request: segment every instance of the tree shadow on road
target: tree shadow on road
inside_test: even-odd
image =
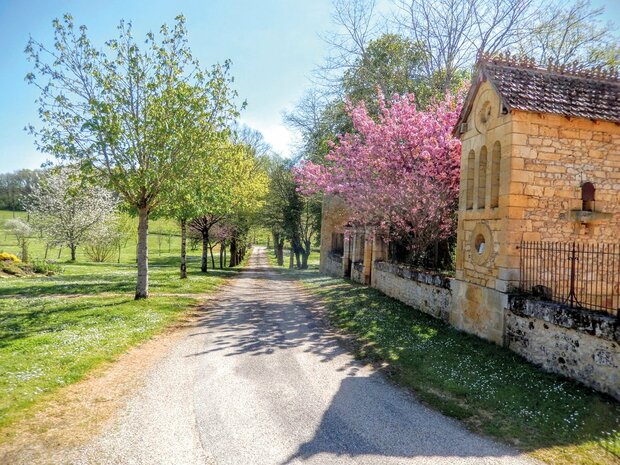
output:
[[[469,432],[453,421],[430,409],[421,405],[411,408],[412,402],[416,402],[406,393],[396,389],[386,389],[386,382],[378,372],[368,377],[349,376],[344,379],[310,440],[302,444],[282,465],[301,462],[323,454],[340,457],[351,457],[353,463],[359,463],[361,457],[369,463],[408,463],[396,459],[419,457],[436,458],[432,463],[450,463],[463,458],[473,458],[466,463],[479,463],[485,458],[484,463],[500,463],[505,464],[530,463],[517,457],[517,452]]]

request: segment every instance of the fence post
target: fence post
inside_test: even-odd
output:
[[[570,287],[568,299],[569,304],[572,309],[575,305],[579,306],[576,296],[575,286],[576,270],[576,259],[577,261],[576,252],[576,244],[574,241],[572,244],[571,256],[570,259],[571,263],[570,276]]]

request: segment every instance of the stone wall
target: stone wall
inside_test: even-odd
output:
[[[343,273],[342,256],[330,253],[325,254],[325,256],[321,255],[321,267],[323,272],[332,276],[337,277],[343,277]]]
[[[367,284],[365,281],[364,270],[364,266],[362,262],[360,261],[356,261],[358,262],[354,262],[351,271],[351,280],[355,282],[363,284]]]
[[[406,266],[392,264],[385,262],[375,262],[373,268],[373,286],[380,290],[385,294],[444,321],[449,321],[449,313],[451,302],[450,278],[438,275],[416,271]]]
[[[327,259],[331,251],[332,245],[332,233],[344,233],[344,226],[348,219],[348,214],[345,203],[337,197],[325,195],[323,200],[322,207],[321,237],[320,252],[320,271],[327,274],[334,274],[327,269],[331,265]],[[338,276],[343,276],[341,271]]]
[[[529,299],[521,296],[509,296],[509,308],[506,313],[505,340],[506,346],[530,361],[541,366],[545,369],[578,380],[591,387],[607,393],[620,400],[620,325],[618,319],[602,314],[570,308],[560,304]]]
[[[515,210],[511,217],[518,221],[524,240],[535,241],[563,241],[582,240],[590,242],[617,243],[620,226],[620,126],[612,123],[575,119],[570,120],[558,115],[540,115],[515,111],[512,116],[512,170],[510,174],[510,193],[508,205]],[[582,209],[581,184],[588,181],[593,183],[596,189],[594,211],[606,213],[611,216],[585,226],[571,219],[570,211]]]

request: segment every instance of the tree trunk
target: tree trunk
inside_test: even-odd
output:
[[[229,267],[233,267],[237,265],[237,242],[235,238],[232,238],[230,244],[230,258]]]
[[[180,276],[181,279],[187,279],[187,263],[186,246],[187,238],[186,231],[187,229],[186,224],[186,220],[180,220],[181,232],[181,253]]]
[[[122,245],[119,240],[118,249],[118,256],[117,263],[120,264],[121,258]]]
[[[301,255],[300,250],[301,248],[298,243],[294,243],[293,247],[295,258],[297,268],[300,269],[301,267]]]
[[[147,207],[140,207],[138,213],[139,220],[138,227],[137,262],[138,273],[137,278],[135,300],[142,299],[148,297],[148,227],[149,211]]]
[[[29,262],[28,251],[28,244],[27,239],[24,239],[22,245],[22,260],[24,263],[28,263]]]
[[[71,253],[71,261],[74,262],[76,261],[76,250],[77,246],[73,244],[69,244]]]
[[[62,251],[62,247],[59,247],[59,250],[57,258],[59,260],[61,257]]]
[[[212,269],[215,269],[215,263],[213,251],[214,244],[213,246],[210,242],[209,244],[209,251],[211,258],[212,265]]]
[[[208,262],[208,253],[209,231],[204,229],[201,231],[202,237],[202,245],[201,268],[201,272],[207,272]]]
[[[44,258],[46,261],[48,257],[49,246],[49,243],[46,243]]]
[[[277,243],[276,249],[276,253],[277,261],[278,266],[283,266],[284,264],[284,254],[283,250],[284,244],[284,240],[280,239]]]
[[[308,259],[311,252],[311,242],[309,241],[304,241],[304,245],[305,245],[304,249],[300,252],[302,252],[302,261],[301,268],[303,269],[307,269],[308,267]]]
[[[224,242],[220,242],[219,255],[219,268],[222,269],[223,269],[224,260],[223,258],[224,254],[225,246]]]
[[[294,257],[293,246],[291,242],[291,245],[289,257],[289,269],[293,269],[294,267]]]

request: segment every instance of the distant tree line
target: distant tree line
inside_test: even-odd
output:
[[[33,189],[37,186],[39,178],[41,174],[42,170],[35,170],[23,169],[9,173],[4,173],[0,174],[0,209],[5,210],[10,210],[14,212],[19,211],[25,211],[25,206],[24,201],[27,196],[32,193]]]

